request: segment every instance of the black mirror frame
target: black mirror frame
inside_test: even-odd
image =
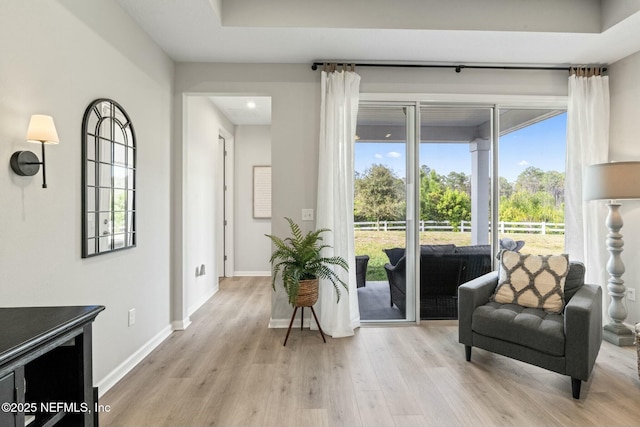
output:
[[[137,150],[135,133],[132,122],[124,109],[115,101],[105,98],[92,101],[85,111],[82,126],[82,259],[135,247],[137,242],[136,223],[136,164]],[[100,207],[100,198],[103,194],[109,198],[106,209]],[[101,134],[104,120],[108,120],[108,135]],[[116,147],[118,147],[122,163],[116,163]],[[105,147],[109,150],[108,160],[101,157]],[[116,222],[123,224],[124,231],[116,230]],[[121,131],[121,140],[116,140],[116,130]],[[116,203],[121,204],[123,208],[116,210]],[[120,178],[116,177],[116,167],[120,173]],[[89,152],[93,152],[93,159],[89,158]],[[93,214],[93,221],[88,220]],[[116,192],[120,196],[117,201]],[[93,197],[89,197],[90,191]]]

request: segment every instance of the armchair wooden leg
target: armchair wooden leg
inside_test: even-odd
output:
[[[465,345],[465,353],[466,361],[470,361],[471,359],[471,353],[472,347],[470,346]]]
[[[572,386],[572,394],[574,399],[579,399],[580,397],[581,384],[581,380],[575,378],[571,378]]]

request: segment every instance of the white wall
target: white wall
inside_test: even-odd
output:
[[[225,64],[179,63],[176,67],[175,96],[176,119],[175,126],[178,140],[181,134],[183,103],[183,93],[215,93],[235,95],[264,95],[272,97],[271,153],[272,163],[272,234],[286,237],[289,232],[284,216],[300,221],[301,208],[315,208],[316,200],[320,94],[320,72],[311,70],[309,65],[275,64]],[[422,69],[362,69],[357,70],[362,75],[361,92],[418,93],[552,95],[567,96],[567,75],[563,72],[464,70],[461,74],[450,70]],[[272,301],[272,324],[282,323],[286,326],[292,310],[288,304],[284,293],[279,287]],[[313,222],[301,222],[303,232],[313,228]]]
[[[170,146],[173,63],[119,7],[116,2],[98,0],[33,2],[20,0],[3,0],[0,6],[0,92],[0,158],[5,166],[0,169],[0,296],[2,306],[81,305],[97,304],[107,306],[94,323],[94,382],[99,383],[112,371],[154,338],[161,339],[169,333],[170,283]],[[98,97],[112,98],[121,104],[131,117],[137,137],[138,158],[137,187],[137,247],[88,259],[81,259],[81,125],[85,108]],[[24,142],[29,116],[35,112],[54,116],[61,144],[47,147],[47,189],[41,189],[41,174],[31,177],[17,177],[8,166],[13,151],[28,149],[40,154],[39,146]],[[127,311],[136,308],[136,325],[127,327]]]
[[[234,169],[235,201],[235,246],[234,250],[235,270],[235,275],[270,275],[271,267],[269,261],[271,253],[271,242],[264,234],[271,234],[271,219],[259,219],[253,218],[253,166],[271,165],[271,131],[270,126],[236,126],[235,141],[235,165]]]
[[[220,185],[218,170],[220,166],[219,149],[219,136],[221,128],[233,131],[233,127],[206,96],[189,96],[187,100],[187,117],[186,140],[188,152],[186,163],[188,192],[185,209],[186,221],[186,276],[188,313],[191,314],[218,290],[218,271],[216,255],[217,231],[216,225],[219,220],[216,209],[217,190]],[[205,265],[206,275],[196,276],[196,268]]]
[[[640,52],[639,52],[613,64],[609,68],[611,108],[610,145],[610,160],[620,161],[627,160],[640,160],[640,82],[637,77],[640,73]],[[621,231],[624,241],[624,251],[621,256],[627,270],[622,277],[626,286],[635,288],[636,292],[640,292],[640,201],[624,201],[619,209],[625,223]],[[640,296],[635,302],[626,301],[629,312],[626,323],[633,324],[640,322]],[[609,257],[603,241],[601,252],[604,261]],[[609,305],[610,297],[606,295],[605,308]]]

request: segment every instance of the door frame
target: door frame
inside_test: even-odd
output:
[[[223,236],[223,246],[222,255],[227,257],[223,260],[223,271],[219,273],[220,277],[233,277],[235,264],[234,259],[234,202],[234,139],[233,134],[229,133],[226,129],[220,128],[218,138],[223,138],[225,142],[222,149],[222,154],[219,158],[219,166],[224,172],[222,187],[217,190],[222,192],[222,197],[217,199],[222,201],[223,218],[219,219],[217,225]],[[222,222],[226,220],[226,225]],[[223,151],[227,151],[225,155]]]
[[[361,98],[359,104],[367,104],[379,107],[403,107],[407,109],[405,124],[406,128],[405,149],[406,156],[405,171],[405,200],[406,204],[405,219],[406,224],[405,235],[406,277],[406,283],[419,283],[420,277],[419,261],[417,253],[419,246],[419,235],[417,223],[419,216],[419,185],[416,180],[417,174],[417,156],[420,137],[419,101],[375,100],[365,100]],[[418,286],[406,288],[406,311],[404,319],[361,321],[361,325],[372,326],[419,324],[419,312],[420,290]]]
[[[406,246],[407,250],[414,254],[419,246],[419,234],[417,224],[415,220],[410,224],[410,219],[419,218],[419,183],[418,173],[419,169],[418,149],[420,142],[420,125],[421,121],[420,110],[421,105],[438,104],[453,106],[457,104],[462,106],[488,107],[493,109],[491,118],[492,124],[490,141],[491,145],[491,164],[490,169],[491,175],[490,220],[494,225],[498,222],[499,206],[498,175],[500,110],[511,108],[548,108],[567,109],[568,96],[459,94],[379,93],[361,93],[359,99],[360,104],[366,103],[384,105],[412,104],[415,108],[415,130],[411,136],[407,134],[407,214]],[[420,324],[420,290],[418,285],[420,278],[419,260],[415,256],[413,261],[407,257],[407,282],[412,274],[415,285],[415,321],[404,321],[404,323],[411,323]],[[492,226],[490,242],[493,248],[498,248],[498,229]],[[366,322],[367,325],[376,326],[380,324],[398,324],[394,322]],[[491,259],[494,264],[496,259]]]

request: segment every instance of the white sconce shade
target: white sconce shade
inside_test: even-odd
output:
[[[47,115],[41,115],[37,114],[31,116],[26,138],[28,142],[36,142],[48,144],[59,144],[59,139],[54,122],[52,117]]]
[[[613,200],[626,199],[635,199],[640,198],[640,161],[631,161],[627,162],[615,162],[591,165],[586,168],[584,181],[583,196],[584,200],[596,200],[609,199]]]
[[[46,176],[45,149],[45,144],[59,144],[59,139],[52,116],[36,114],[38,115],[32,115],[28,127],[26,141],[31,142],[40,143],[42,148],[42,158],[41,162],[36,155],[30,151],[18,151],[14,152],[10,159],[10,165],[12,170],[19,176],[34,176],[39,170],[41,164],[42,166],[43,183],[42,187],[47,189]]]

